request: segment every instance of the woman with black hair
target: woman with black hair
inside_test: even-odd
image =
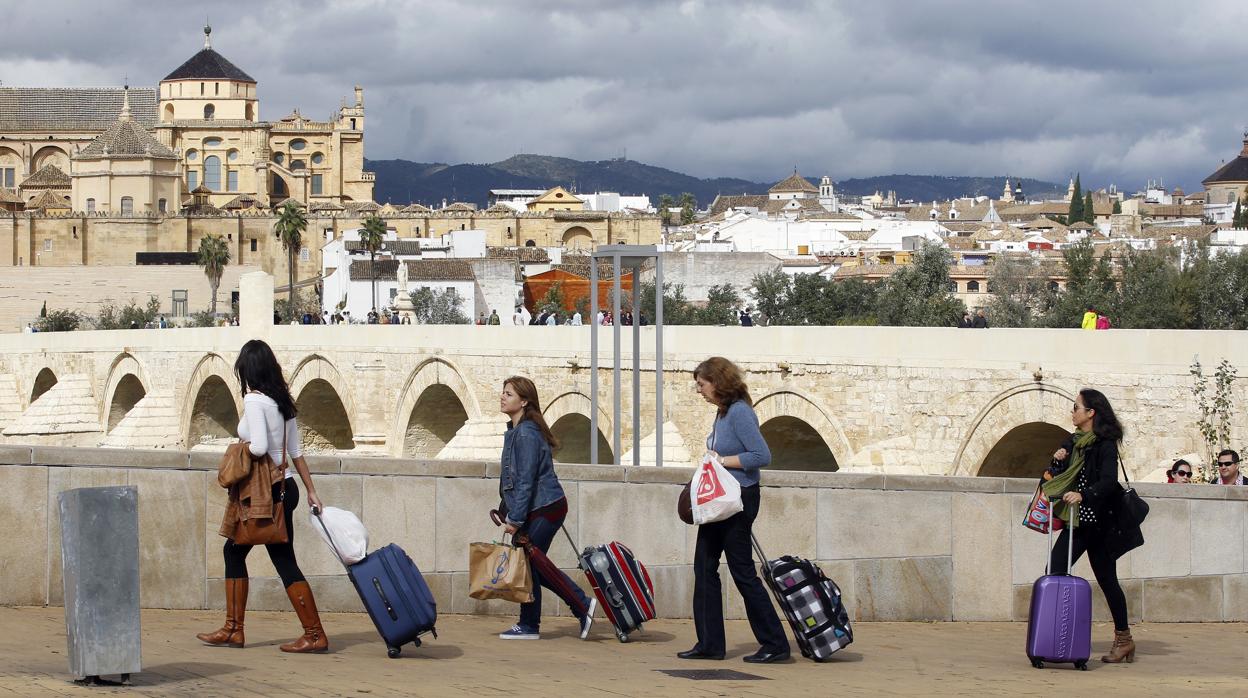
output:
[[[1100,659],[1107,663],[1134,662],[1136,648],[1129,629],[1126,598],[1118,579],[1116,568],[1117,554],[1110,538],[1118,533],[1114,525],[1115,507],[1123,491],[1117,479],[1119,443],[1123,437],[1123,430],[1105,394],[1093,389],[1082,389],[1072,405],[1072,423],[1077,432],[1055,452],[1049,471],[1055,476],[1043,484],[1044,491],[1053,503],[1053,515],[1067,522],[1051,552],[1050,575],[1067,574],[1067,544],[1073,534],[1073,560],[1077,561],[1086,550],[1094,576],[1104,595],[1115,625],[1115,636],[1110,652]]]
[[[242,348],[234,366],[243,393],[244,413],[238,427],[239,439],[248,442],[251,455],[258,458],[268,454],[279,471],[272,485],[273,501],[284,501],[284,515],[288,539],[286,543],[266,544],[266,550],[281,579],[304,630],[302,637],[279,647],[284,652],[304,653],[328,651],[328,645],[312,592],[296,561],[293,544],[294,531],[293,512],[299,502],[299,489],[285,462],[288,455],[307,491],[309,504],[316,510],[323,507],[313,484],[308,466],[302,455],[294,402],[280,366],[270,347],[262,340],[249,340]],[[196,635],[203,643],[214,646],[244,647],[243,629],[248,590],[248,575],[246,559],[253,546],[236,544],[227,538],[224,548],[227,619],[225,626],[216,632]]]

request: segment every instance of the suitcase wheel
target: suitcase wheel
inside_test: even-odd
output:
[[[1043,669],[1044,665],[1041,659],[1033,657],[1030,661],[1033,668],[1039,669]]]
[[[626,633],[616,628],[616,633],[617,637],[621,643],[627,643],[629,640],[629,635]]]
[[[1087,671],[1088,669],[1087,660],[1074,663],[1076,668],[1081,671]]]
[[[387,650],[387,656],[392,659],[399,657],[401,653],[401,648],[396,646],[390,646]]]

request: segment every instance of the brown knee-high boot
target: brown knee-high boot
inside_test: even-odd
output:
[[[1135,660],[1136,647],[1129,629],[1124,631],[1115,631],[1114,640],[1110,650],[1109,654],[1102,656],[1101,661],[1107,663],[1131,663]]]
[[[225,583],[226,605],[226,618],[225,625],[220,629],[212,633],[201,633],[196,636],[200,641],[208,645],[241,648],[245,646],[244,631],[244,620],[247,601],[249,579],[226,578]]]
[[[280,646],[281,651],[295,653],[327,652],[328,648],[328,641],[323,629],[311,590],[307,581],[293,583],[287,590],[288,595],[304,631],[303,635],[292,642]]]

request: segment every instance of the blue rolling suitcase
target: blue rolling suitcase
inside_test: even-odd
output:
[[[421,644],[420,635],[430,632],[436,640],[436,603],[428,586],[414,563],[402,548],[395,544],[389,544],[369,554],[356,564],[346,566],[347,573],[380,635],[387,645],[389,658],[397,658],[400,654],[402,645],[412,643],[419,648]]]

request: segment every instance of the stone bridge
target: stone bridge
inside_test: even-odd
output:
[[[1248,355],[1248,334],[1231,332],[1029,330],[853,327],[667,327],[665,331],[665,463],[685,466],[702,451],[713,413],[693,391],[690,371],[702,358],[721,353],[743,366],[777,469],[953,475],[1035,475],[1068,426],[1072,397],[1083,385],[1101,388],[1110,396],[1128,430],[1124,460],[1134,475],[1147,476],[1180,455],[1201,451],[1188,367],[1197,354],[1206,366]],[[323,454],[485,460],[498,457],[504,424],[495,402],[503,379],[511,374],[527,374],[540,386],[546,418],[562,442],[556,460],[584,464],[589,454],[589,327],[435,326],[272,326],[270,276],[244,276],[243,327],[0,335],[0,431],[3,443],[195,450],[219,448],[235,434],[242,401],[231,366],[243,341],[257,336],[270,341],[282,362],[297,402],[307,451]],[[643,460],[653,465],[654,353],[642,352]],[[611,460],[610,343],[603,341],[599,426],[603,462]],[[629,405],[632,361],[625,341],[624,404]],[[631,463],[631,418],[625,410],[623,460]],[[1242,410],[1235,416],[1233,444],[1248,434],[1248,423]],[[642,347],[653,347],[653,328],[643,328]],[[1242,386],[1236,389],[1237,405],[1247,397]]]

